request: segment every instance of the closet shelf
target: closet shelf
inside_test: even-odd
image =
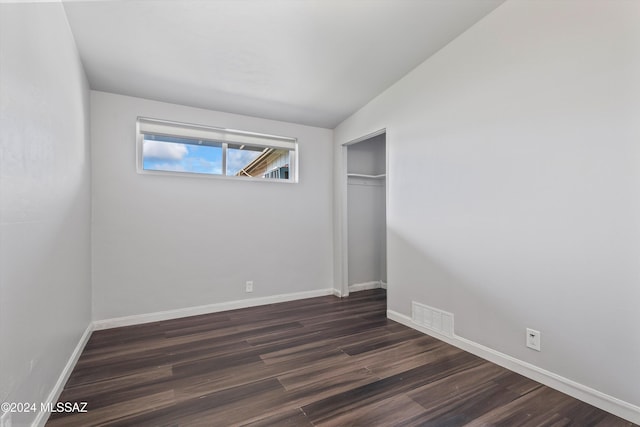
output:
[[[382,179],[386,177],[386,174],[374,175],[362,174],[352,173],[348,173],[347,176],[350,177],[364,178],[373,179]]]

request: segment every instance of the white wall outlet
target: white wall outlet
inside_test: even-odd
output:
[[[253,292],[253,285],[254,285],[253,281],[246,281],[245,290],[248,294],[249,293]]]
[[[541,334],[539,331],[527,328],[526,331],[526,346],[532,349],[537,351],[541,351]]]

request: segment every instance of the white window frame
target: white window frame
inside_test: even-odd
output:
[[[298,143],[296,138],[257,133],[216,127],[143,117],[138,117],[136,121],[136,156],[137,170],[138,174],[163,175],[168,175],[249,181],[298,183]],[[190,172],[153,170],[144,169],[143,164],[144,159],[143,152],[144,134],[151,134],[181,138],[198,139],[220,143],[222,147],[222,174],[210,174]],[[289,178],[287,179],[226,175],[227,167],[228,144],[235,144],[289,150]]]

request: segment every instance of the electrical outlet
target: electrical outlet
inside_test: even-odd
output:
[[[541,334],[539,331],[527,328],[526,331],[526,346],[532,349],[537,351],[541,351]]]
[[[249,293],[253,292],[253,285],[254,285],[253,281],[247,281],[245,286],[245,290],[248,294]]]

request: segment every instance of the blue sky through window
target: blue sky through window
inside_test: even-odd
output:
[[[223,151],[221,143],[155,135],[145,135],[143,142],[143,170],[167,171],[222,175],[222,163]],[[227,151],[227,176],[233,176],[262,154],[263,148],[244,146],[230,145]]]
[[[227,175],[230,176],[235,175],[255,159],[262,153],[262,150],[255,151],[245,150],[238,149],[229,147],[227,155]]]
[[[208,174],[222,174],[222,149],[220,145],[216,146],[206,145],[195,145],[193,141],[189,140],[183,140],[181,141],[176,138],[165,138],[175,140],[170,142],[147,139],[145,138],[143,146],[143,169],[148,170],[170,171],[185,172]]]

